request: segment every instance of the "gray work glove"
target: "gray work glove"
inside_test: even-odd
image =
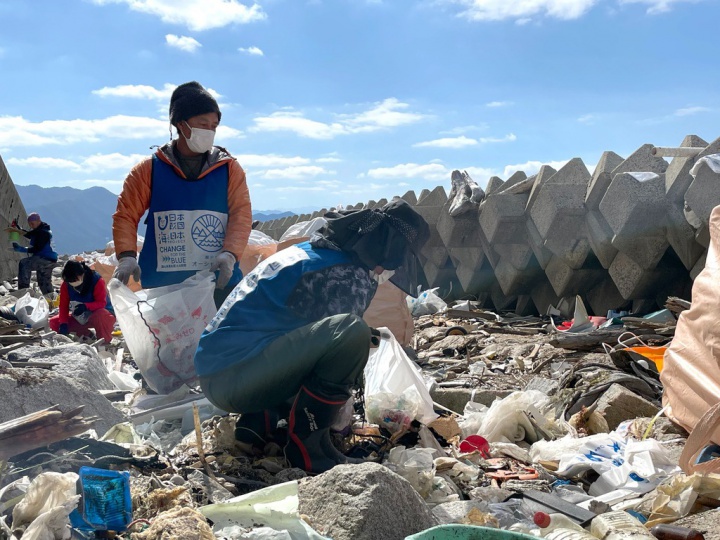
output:
[[[216,287],[223,290],[227,285],[232,276],[236,259],[234,255],[228,251],[224,251],[218,255],[210,268],[210,271],[220,271],[216,283]]]
[[[131,256],[127,256],[120,259],[117,267],[113,275],[113,277],[119,280],[124,284],[127,285],[131,276],[137,281],[140,281],[141,272],[140,268],[135,257]]]

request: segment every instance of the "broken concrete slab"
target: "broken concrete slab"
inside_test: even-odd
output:
[[[109,380],[107,370],[102,360],[95,349],[85,344],[69,344],[55,347],[44,347],[32,345],[23,347],[9,353],[7,358],[11,361],[20,362],[36,361],[57,363],[58,365],[52,367],[52,371],[72,379],[82,379],[88,382],[89,388],[96,390],[115,390],[115,385]]]
[[[84,404],[86,416],[95,415],[98,419],[94,426],[100,437],[113,425],[129,420],[126,416],[118,410],[101,394],[89,388],[85,380],[68,378],[45,369],[0,369],[0,394],[3,398],[0,402],[0,423],[8,421],[58,404],[61,411],[67,412]]]
[[[654,404],[641,397],[619,384],[612,384],[597,401],[597,407],[596,411],[604,416],[609,428],[613,431],[622,421],[644,416],[653,417],[660,409]]]
[[[374,540],[378,539],[401,540],[408,536],[427,529],[437,524],[429,508],[409,482],[386,467],[376,463],[364,463],[357,465],[339,465],[327,472],[315,477],[301,480],[298,487],[299,513],[306,516],[314,530],[323,535],[338,540]]]

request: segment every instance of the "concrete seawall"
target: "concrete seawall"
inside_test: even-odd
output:
[[[3,230],[9,226],[16,217],[21,225],[26,224],[26,211],[1,157],[0,158],[0,280],[9,280],[17,275],[17,264],[20,258],[20,255],[12,251],[12,246],[7,233]]]
[[[609,309],[625,308],[644,313],[662,306],[669,295],[689,299],[693,279],[703,267],[709,243],[708,223],[711,209],[720,203],[720,168],[703,160],[691,174],[691,169],[705,156],[720,153],[720,139],[710,143],[690,134],[679,146],[696,149],[666,160],[653,154],[653,145],[645,144],[625,159],[611,151],[603,154],[592,175],[580,158],[573,159],[557,171],[546,165],[530,179],[521,171],[504,181],[494,176],[484,190],[470,187],[460,171],[453,172],[453,186],[448,194],[442,186],[418,194],[410,191],[401,197],[413,205],[429,224],[433,234],[421,253],[427,287],[438,287],[445,300],[472,298],[491,309],[513,309],[519,314],[545,313],[549,306],[559,307],[566,314],[571,312],[576,294],[581,296],[592,313],[603,316]],[[324,215],[327,210],[260,223],[259,230],[277,240],[294,223]],[[378,208],[387,201],[360,203],[347,209]],[[464,198],[461,210],[457,202]]]

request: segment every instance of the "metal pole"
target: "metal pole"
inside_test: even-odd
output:
[[[651,151],[652,155],[660,157],[695,157],[705,149],[701,147],[654,147]]]

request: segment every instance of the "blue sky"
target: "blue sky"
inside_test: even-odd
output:
[[[99,184],[116,193],[132,165],[169,137],[166,106],[175,85],[195,79],[216,93],[224,116],[215,141],[233,153],[247,171],[254,210],[316,208],[367,201],[443,185],[449,190],[452,169],[466,169],[482,186],[492,174],[505,178],[518,169],[532,175],[543,162],[557,165],[578,156],[592,169],[603,151],[612,150],[625,157],[644,143],[673,147],[691,132],[709,141],[718,137],[720,71],[717,67],[719,0],[257,0],[0,0],[0,153],[15,183],[84,188]]]

